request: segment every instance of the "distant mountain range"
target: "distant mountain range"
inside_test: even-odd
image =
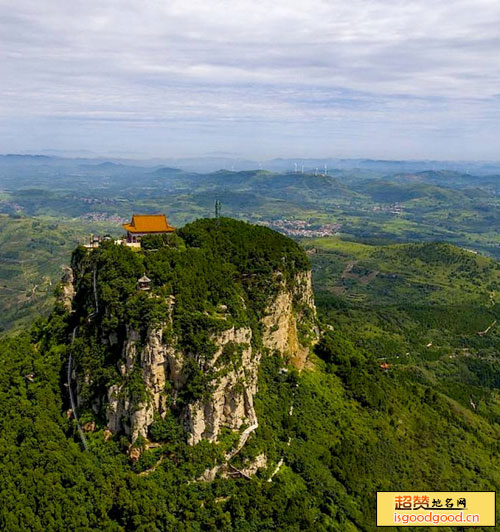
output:
[[[168,166],[192,172],[210,172],[222,169],[233,171],[240,171],[262,169],[273,171],[286,172],[303,171],[309,173],[324,173],[326,164],[327,170],[364,170],[383,174],[388,173],[407,173],[429,171],[447,171],[465,173],[470,173],[477,175],[500,174],[500,162],[476,161],[397,160],[370,159],[360,158],[351,159],[337,158],[276,158],[262,161],[228,156],[214,156],[179,158],[163,158],[141,159],[90,157],[64,157],[53,155],[37,155],[7,154],[0,156],[0,167],[6,164],[27,163],[35,165],[49,165],[53,163],[64,166],[68,165],[79,164],[96,166],[113,164],[123,166],[130,166],[142,168]]]

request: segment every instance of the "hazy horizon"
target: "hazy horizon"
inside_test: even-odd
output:
[[[456,0],[441,5],[425,0],[410,3],[398,0],[312,2],[284,1],[189,2],[149,3],[130,1],[104,5],[95,1],[38,3],[22,0],[13,4],[0,0],[1,52],[0,151],[4,153],[90,153],[94,156],[133,159],[201,157],[224,151],[231,157],[265,160],[276,158],[367,158],[391,160],[498,161],[500,82],[500,64],[496,59],[499,42],[500,4],[489,0],[464,1]]]
[[[71,150],[43,149],[38,152],[29,150],[17,152],[0,152],[0,157],[42,157],[66,159],[77,159],[115,162],[120,161],[132,163],[137,162],[156,164],[162,161],[168,162],[172,161],[215,159],[238,161],[249,163],[255,163],[255,169],[265,163],[276,161],[286,161],[292,164],[296,162],[315,161],[322,162],[335,161],[347,163],[361,161],[387,163],[411,163],[420,164],[424,163],[450,165],[485,164],[500,165],[500,157],[488,159],[444,159],[419,157],[411,158],[352,157],[319,156],[315,157],[272,156],[264,159],[258,159],[251,156],[247,157],[236,153],[226,153],[216,152],[197,155],[156,156],[136,155],[129,153],[118,153],[94,152],[90,150]]]

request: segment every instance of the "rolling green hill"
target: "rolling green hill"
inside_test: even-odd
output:
[[[420,489],[451,490],[500,490],[499,440],[500,436],[500,298],[499,179],[494,175],[473,175],[449,171],[418,171],[399,163],[383,165],[383,170],[330,170],[331,176],[260,171],[196,173],[165,167],[98,161],[0,156],[0,308],[0,420],[1,530],[207,531],[374,531],[376,490]],[[228,430],[220,444],[187,445],[185,432],[171,419],[153,426],[150,444],[136,463],[125,455],[131,443],[124,433],[108,438],[97,405],[83,414],[97,424],[87,435],[90,453],[82,448],[74,422],[65,415],[69,406],[64,377],[71,344],[70,319],[57,307],[53,313],[53,292],[72,250],[90,232],[121,234],[120,220],[134,213],[166,212],[175,227],[212,214],[215,199],[222,201],[223,215],[252,221],[303,220],[314,225],[339,224],[342,238],[303,239],[312,267],[322,336],[302,373],[286,367],[280,357],[263,358],[259,376],[259,391],[254,400],[260,425],[232,463],[240,469],[265,450],[267,466],[251,478],[220,478],[208,483],[196,481],[235,440]],[[146,260],[154,283],[176,285],[182,307],[175,324],[193,350],[208,345],[202,324],[212,324],[221,296],[231,295],[231,308],[240,306],[242,290],[235,290],[235,267],[262,274],[270,262],[277,268],[283,257],[268,250],[284,237],[266,240],[264,228],[235,231],[229,242],[211,241],[213,222],[206,220],[183,232],[191,251],[167,250]],[[117,376],[117,360],[104,357],[102,340],[92,333],[87,336],[89,352],[97,354],[96,377]],[[120,289],[135,290],[135,281],[123,284],[118,275],[98,285],[110,306],[118,309]],[[152,318],[154,309],[140,315],[129,307],[108,315],[106,323]],[[143,263],[130,257],[121,266],[138,277]],[[204,377],[196,373],[192,389],[199,389]],[[94,310],[90,283],[86,308]]]
[[[464,204],[470,200],[469,195],[470,193],[432,184],[428,184],[424,182],[393,182],[385,180],[370,180],[360,184],[356,187],[358,191],[369,196],[374,201],[382,203],[402,203],[425,199],[437,203],[445,202],[450,205]],[[485,197],[486,193],[481,193],[480,196]]]
[[[318,304],[327,322],[347,336],[357,346],[373,354],[377,359],[389,362],[400,371],[414,373],[420,380],[460,402],[464,408],[480,412],[489,420],[499,421],[498,379],[500,344],[500,263],[447,244],[420,244],[372,246],[332,239],[319,239],[307,245],[316,252],[311,255]],[[477,410],[470,405],[476,403]]]
[[[398,245],[376,246],[344,241],[338,238],[323,238],[304,241],[306,248],[317,250],[313,257],[318,270],[316,281],[318,289],[352,296],[357,293],[362,300],[374,305],[395,304],[400,301],[413,304],[450,304],[469,303],[488,305],[500,302],[500,262],[445,243],[403,244]]]
[[[0,215],[0,307],[2,311],[0,315],[0,333],[5,330],[17,329],[28,324],[39,314],[46,314],[52,306],[54,289],[62,274],[62,266],[67,264],[74,247],[88,237],[89,233],[96,231],[102,233],[115,228],[107,224],[48,219],[34,219]]]
[[[448,170],[449,165],[442,165],[445,170],[430,170],[422,163],[360,161],[358,168],[339,160],[339,167],[329,166],[329,175],[317,174],[318,161],[309,161],[304,174],[283,170],[283,161],[278,164],[280,170],[272,171],[260,170],[196,172],[147,163],[42,157],[0,156],[0,213],[32,217],[66,218],[68,222],[74,218],[108,220],[127,218],[134,212],[166,212],[174,225],[182,225],[197,218],[212,216],[215,198],[222,202],[223,215],[255,222],[271,222],[284,218],[315,224],[340,224],[342,234],[352,239],[375,243],[426,241],[442,240],[500,258],[500,241],[496,227],[500,227],[500,179],[496,173],[486,176],[484,167],[478,175]]]
[[[440,186],[462,190],[480,195],[485,195],[485,189],[492,187],[497,190],[499,186],[498,177],[494,175],[480,176],[476,176],[469,174],[460,172],[445,170],[433,171],[435,170],[428,170],[422,172],[398,174],[393,175],[390,179],[396,182],[407,183],[416,182],[427,183]]]

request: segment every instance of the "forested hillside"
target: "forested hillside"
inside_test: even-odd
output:
[[[267,465],[250,478],[217,478],[210,482],[199,481],[200,475],[217,461],[230,441],[230,434],[219,443],[202,442],[189,447],[182,426],[169,417],[148,436],[159,444],[145,450],[137,462],[126,456],[130,443],[125,434],[109,437],[97,419],[97,429],[86,433],[90,451],[83,450],[74,422],[66,416],[68,403],[65,373],[71,334],[62,308],[20,335],[0,341],[0,430],[2,437],[0,527],[4,530],[217,531],[370,531],[375,530],[375,498],[377,490],[498,490],[500,486],[499,448],[500,418],[498,353],[500,341],[497,324],[484,332],[498,317],[498,263],[448,245],[370,246],[329,240],[317,240],[310,246],[322,336],[305,369],[283,371],[284,360],[277,356],[266,356],[260,365],[258,394],[254,400],[260,426],[232,462],[237,469],[266,449]],[[282,260],[271,252],[278,241],[269,239],[265,248],[244,238],[230,244],[233,268],[260,272],[266,264],[278,266]],[[220,249],[220,266],[229,259],[202,225],[180,234],[189,246],[198,246],[201,254]],[[165,274],[171,283],[179,282],[157,261],[155,283]],[[207,296],[208,292],[196,292],[191,303],[196,307]],[[382,361],[391,365],[382,370]]]
[[[359,348],[371,353],[381,363],[391,364],[390,372],[400,372],[403,377],[408,375],[457,401],[470,412],[481,415],[491,422],[499,423],[500,405],[499,401],[500,303],[499,282],[500,266],[498,262],[446,244],[415,244],[391,246],[370,246],[333,239],[320,239],[308,244],[316,252],[311,255],[316,287],[316,301],[325,321]]]

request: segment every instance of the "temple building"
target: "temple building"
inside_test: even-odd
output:
[[[174,232],[175,228],[169,224],[166,215],[162,214],[154,215],[140,215],[134,214],[132,217],[132,221],[128,224],[123,224],[124,229],[127,231],[127,243],[139,243],[142,237],[146,235],[169,233]]]

